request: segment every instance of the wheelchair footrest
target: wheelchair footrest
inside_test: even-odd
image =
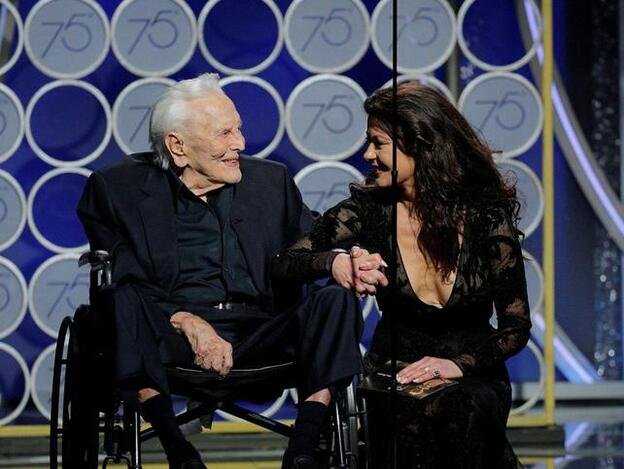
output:
[[[250,422],[268,430],[282,435],[288,438],[292,437],[294,433],[294,427],[263,416],[262,415],[241,407],[232,403],[223,403],[218,407],[222,411]]]

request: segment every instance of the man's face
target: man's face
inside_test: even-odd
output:
[[[241,119],[233,103],[224,93],[215,92],[208,95],[190,100],[188,107],[190,112],[185,124],[185,129],[182,133],[185,157],[181,159],[174,159],[174,163],[183,167],[183,181],[185,173],[191,176],[193,180],[203,180],[210,185],[235,184],[241,180],[241,174],[239,166],[239,154],[245,149],[245,140],[241,132]]]

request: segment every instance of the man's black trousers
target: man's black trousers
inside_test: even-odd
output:
[[[185,305],[185,309],[207,320],[221,337],[233,344],[234,368],[248,368],[292,361],[296,362],[296,381],[300,399],[304,399],[317,391],[348,380],[360,372],[361,355],[359,345],[362,321],[358,303],[353,292],[337,286],[327,286],[310,294],[296,306],[274,317],[254,306],[234,305],[228,310],[199,305]],[[136,285],[129,284],[116,288],[115,298],[116,362],[115,379],[121,386],[129,388],[153,387],[164,393],[169,391],[163,364],[192,364],[193,353],[186,339],[175,331],[167,319],[153,304],[153,297]]]

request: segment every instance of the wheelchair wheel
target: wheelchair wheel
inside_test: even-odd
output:
[[[357,431],[358,438],[357,439],[358,469],[371,469],[370,442],[368,420],[367,403],[365,397],[354,389],[353,397],[354,399],[354,408],[357,415],[357,422],[358,426]]]
[[[356,403],[355,392],[354,386],[350,386],[346,389],[345,396],[345,409],[343,429],[344,437],[347,447],[348,453],[351,459],[356,459],[356,463],[359,459],[359,448],[358,425],[358,411]],[[358,467],[357,463],[354,467]]]
[[[49,451],[50,469],[58,469],[58,453],[59,437],[60,433],[59,428],[59,408],[60,400],[61,378],[62,374],[66,371],[66,365],[67,361],[65,357],[66,351],[65,342],[71,326],[72,320],[67,316],[62,322],[59,330],[55,352],[51,397],[50,435],[50,446]]]
[[[61,463],[64,468],[97,469],[98,465],[99,425],[99,415],[93,394],[93,387],[98,386],[90,377],[88,356],[82,350],[78,338],[76,321],[68,317],[62,321],[58,336],[55,354],[52,389],[50,427],[50,469],[58,469],[59,439],[61,448]],[[86,313],[79,308],[75,315],[77,319]]]
[[[360,418],[363,414],[358,410],[354,385],[350,385],[339,397],[333,407],[332,424],[331,448],[330,455],[330,467],[333,469],[367,469],[366,445],[361,441],[363,424],[361,425]]]

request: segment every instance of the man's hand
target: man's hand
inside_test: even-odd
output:
[[[348,289],[352,289],[354,286],[354,278],[352,262],[349,253],[340,253],[333,260],[331,268],[331,274],[334,280],[342,287]]]
[[[388,266],[379,254],[371,254],[366,250],[354,245],[349,254],[345,253],[338,254],[334,259],[331,270],[332,277],[340,286],[350,289],[355,289],[357,293],[364,295],[370,294],[375,295],[377,286],[388,286],[388,281],[381,269]]]
[[[388,286],[388,281],[381,269],[388,266],[379,254],[370,254],[368,251],[357,246],[351,248],[350,254],[354,279],[354,286],[357,292],[361,294],[369,294],[374,295],[378,286]]]
[[[232,348],[231,344],[220,337],[209,323],[203,319],[189,312],[183,311],[178,311],[171,317],[170,322],[176,329],[182,331],[188,340],[195,355],[194,363],[202,368],[216,370],[222,377],[228,374],[233,365]]]

